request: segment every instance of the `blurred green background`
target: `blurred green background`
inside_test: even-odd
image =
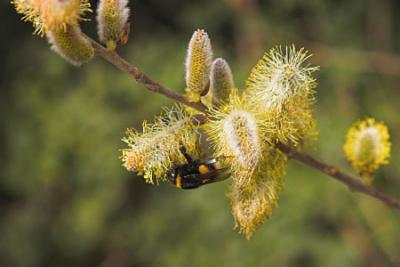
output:
[[[225,195],[229,181],[187,192],[177,190],[167,184],[156,187],[145,184],[143,179],[125,171],[121,166],[119,149],[125,146],[120,140],[128,126],[139,128],[144,119],[151,120],[169,101],[145,90],[128,76],[99,58],[80,68],[75,68],[50,51],[45,39],[31,35],[32,25],[20,22],[20,18],[7,1],[0,1],[0,67],[0,266],[272,266],[400,266],[400,213],[368,197],[350,192],[341,184],[296,162],[291,162],[286,179],[286,189],[281,195],[280,206],[249,242],[236,232]],[[375,184],[378,188],[400,198],[399,154],[400,112],[400,2],[395,0],[280,0],[205,0],[201,1],[149,0],[132,2],[132,32],[129,44],[120,50],[121,54],[159,82],[182,92],[184,87],[184,59],[188,40],[197,28],[205,28],[211,37],[216,56],[223,56],[231,63],[237,85],[242,88],[251,68],[267,49],[279,44],[294,44],[305,47],[314,54],[311,63],[320,66],[316,115],[319,121],[320,139],[311,153],[354,174],[341,152],[345,133],[354,120],[369,115],[388,124],[392,135],[393,147],[391,164],[380,170]],[[95,25],[94,21],[82,25],[89,35],[96,37]]]

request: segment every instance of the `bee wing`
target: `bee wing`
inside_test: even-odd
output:
[[[219,172],[218,173],[217,177],[215,179],[214,178],[212,182],[217,182],[226,180],[226,179],[230,178],[231,174],[228,168],[222,168],[215,171]]]

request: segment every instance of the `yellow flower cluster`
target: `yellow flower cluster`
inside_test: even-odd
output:
[[[312,75],[318,68],[316,67],[304,66],[305,61],[311,56],[304,49],[296,50],[294,46],[284,48],[279,47],[272,49],[267,53],[262,58],[253,69],[246,83],[246,92],[250,98],[258,99],[260,104],[259,108],[265,110],[273,121],[276,129],[274,138],[276,142],[289,143],[296,145],[301,144],[306,139],[317,135],[316,128],[316,122],[312,114],[313,110],[314,98],[316,83],[315,79]]]
[[[243,184],[234,180],[230,191],[228,194],[232,208],[232,213],[236,222],[236,226],[240,228],[240,232],[244,234],[248,240],[250,239],[254,233],[257,227],[263,223],[265,219],[269,218],[272,214],[273,208],[278,205],[279,197],[279,193],[283,188],[283,183],[282,178],[286,172],[286,166],[287,158],[283,153],[271,147],[268,147],[264,152],[264,159],[263,161],[254,172],[253,176],[247,184]]]
[[[232,174],[237,180],[246,181],[250,179],[254,171],[263,157],[263,150],[269,140],[267,133],[269,129],[272,125],[264,118],[262,113],[258,112],[255,105],[247,99],[241,98],[235,89],[230,96],[229,100],[223,105],[217,108],[211,109],[211,117],[209,122],[204,126],[215,151],[214,156],[221,159],[231,166]]]
[[[174,165],[185,163],[185,159],[180,150],[183,146],[186,149],[187,153],[194,156],[199,154],[199,137],[197,131],[197,126],[192,120],[189,114],[184,112],[183,108],[178,106],[171,109],[164,114],[156,118],[154,123],[150,124],[143,122],[143,131],[139,132],[131,129],[127,130],[127,135],[123,140],[129,147],[122,150],[122,159],[124,167],[128,170],[137,172],[144,175],[144,177],[148,182],[153,184],[155,180],[165,180],[167,173]]]
[[[214,147],[216,157],[222,159],[226,166],[230,166],[232,178],[232,187],[228,196],[231,203],[233,216],[242,233],[249,239],[253,234],[257,226],[270,216],[279,198],[278,194],[282,187],[282,178],[285,173],[287,158],[274,147],[271,137],[274,133],[274,125],[263,109],[258,108],[259,104],[256,100],[249,98],[245,95],[239,96],[235,89],[226,103],[211,110],[211,117],[205,128],[211,143]]]
[[[390,138],[387,127],[384,123],[380,123],[371,118],[368,118],[364,120],[356,122],[349,130],[346,137],[346,141],[344,145],[344,151],[348,159],[367,184],[371,184],[373,181],[373,175],[381,165],[388,163],[391,147]]]
[[[315,131],[315,121],[312,114],[314,99],[315,80],[311,75],[318,68],[302,66],[309,57],[303,49],[296,51],[294,47],[273,49],[263,57],[253,70],[247,82],[246,90],[241,94],[235,89],[232,74],[227,62],[219,58],[212,62],[211,42],[207,34],[202,30],[197,30],[190,40],[186,64],[186,94],[193,102],[201,101],[208,109],[208,120],[203,126],[193,125],[189,115],[193,113],[190,109],[186,112],[181,108],[158,118],[154,124],[143,124],[143,132],[129,131],[125,141],[129,148],[123,150],[122,159],[127,170],[143,173],[148,182],[153,183],[154,177],[163,180],[168,171],[186,162],[179,148],[185,147],[189,155],[196,156],[203,154],[199,148],[199,131],[207,137],[205,144],[212,149],[213,157],[229,169],[233,181],[228,197],[231,204],[233,216],[240,230],[249,240],[257,228],[267,218],[271,216],[274,207],[278,204],[279,194],[283,187],[283,177],[286,171],[287,157],[274,146],[279,142],[298,145],[308,140]]]
[[[230,166],[233,182],[231,191],[229,195],[233,215],[243,234],[248,238],[252,236],[257,226],[270,216],[279,199],[279,192],[283,186],[282,178],[285,173],[287,158],[274,147],[277,142],[288,143],[299,146],[316,136],[315,121],[312,114],[316,82],[312,75],[317,68],[303,65],[309,57],[303,49],[297,50],[293,47],[273,49],[263,57],[253,69],[246,84],[246,89],[240,97],[234,89],[230,97],[221,104],[215,105],[211,110],[210,121],[205,127],[209,137],[209,141],[213,144],[216,157],[223,158],[227,166]]]
[[[14,0],[12,1],[18,13],[23,14],[23,20],[32,22],[35,28],[35,33],[43,35],[49,31],[55,31],[66,30],[68,25],[77,25],[78,23],[86,12],[91,12],[90,4],[89,0]]]
[[[35,29],[34,33],[41,35],[46,35],[48,40],[51,45],[53,50],[69,62],[77,66],[87,62],[94,56],[94,50],[91,43],[82,33],[79,24],[86,12],[91,12],[90,4],[89,0],[12,0],[18,13],[23,14],[23,19],[32,22]]]

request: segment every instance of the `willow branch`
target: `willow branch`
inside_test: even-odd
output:
[[[149,90],[153,92],[161,94],[167,97],[199,111],[205,113],[207,109],[202,103],[198,103],[191,101],[185,97],[176,92],[171,89],[165,87],[154,81],[145,74],[139,69],[135,66],[129,63],[121,57],[115,52],[109,51],[97,42],[87,37],[91,42],[94,48],[95,48],[96,54],[112,64],[122,71],[123,71],[131,75],[137,82],[142,84]]]
[[[330,176],[344,184],[352,191],[366,194],[381,201],[390,207],[400,209],[400,199],[392,197],[380,191],[373,187],[366,185],[359,180],[348,175],[342,172],[337,168],[326,164],[316,159],[305,153],[301,152],[279,142],[276,146],[289,157]],[[207,109],[202,103],[196,103],[189,100],[176,92],[161,85],[151,79],[139,69],[135,66],[132,65],[122,58],[115,52],[108,51],[100,44],[95,41],[90,39],[96,51],[96,54],[121,70],[129,74],[138,82],[144,85],[149,90],[163,95],[178,102],[193,108],[203,113],[206,113]],[[207,116],[203,115],[198,115],[195,119],[201,122],[205,122]]]
[[[388,195],[371,186],[368,186],[362,182],[358,179],[352,177],[344,173],[337,168],[333,166],[328,165],[320,161],[305,153],[296,150],[288,146],[278,142],[277,146],[280,150],[286,154],[289,158],[294,159],[321,172],[326,174],[335,179],[345,184],[351,191],[356,192],[367,194],[375,198],[380,200],[390,207],[400,209],[400,199],[395,198]]]

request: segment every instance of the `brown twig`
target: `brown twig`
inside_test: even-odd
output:
[[[131,75],[137,82],[142,84],[149,90],[153,92],[161,94],[169,98],[181,103],[185,105],[193,108],[201,112],[206,113],[207,109],[202,103],[193,102],[188,99],[180,94],[174,91],[159,84],[151,79],[139,69],[129,63],[121,57],[115,52],[109,51],[97,42],[87,37],[91,42],[95,50],[97,55],[108,61],[119,69]]]
[[[305,153],[296,150],[288,146],[278,142],[277,147],[283,152],[290,158],[301,162],[304,164],[320,171],[347,185],[351,191],[364,193],[382,201],[389,206],[393,208],[400,209],[400,199],[389,196],[373,187],[367,185],[362,182],[358,179],[352,177],[342,172],[337,168],[333,166],[330,166],[316,159]]]
[[[289,156],[289,158],[297,160],[308,166],[320,171],[347,185],[350,190],[366,194],[383,202],[390,207],[400,209],[400,199],[392,197],[370,186],[367,186],[357,179],[345,174],[335,167],[327,165],[305,153],[301,152],[279,142],[276,147]],[[161,94],[178,102],[193,108],[204,113],[208,112],[206,106],[200,103],[194,103],[183,96],[170,89],[166,88],[152,80],[140,70],[123,59],[117,53],[109,51],[95,41],[89,38],[91,41],[96,51],[96,54],[123,71],[133,76],[136,81],[144,85],[148,89],[153,92]],[[196,120],[200,122],[204,122],[207,116],[199,114],[201,115],[196,115]]]

